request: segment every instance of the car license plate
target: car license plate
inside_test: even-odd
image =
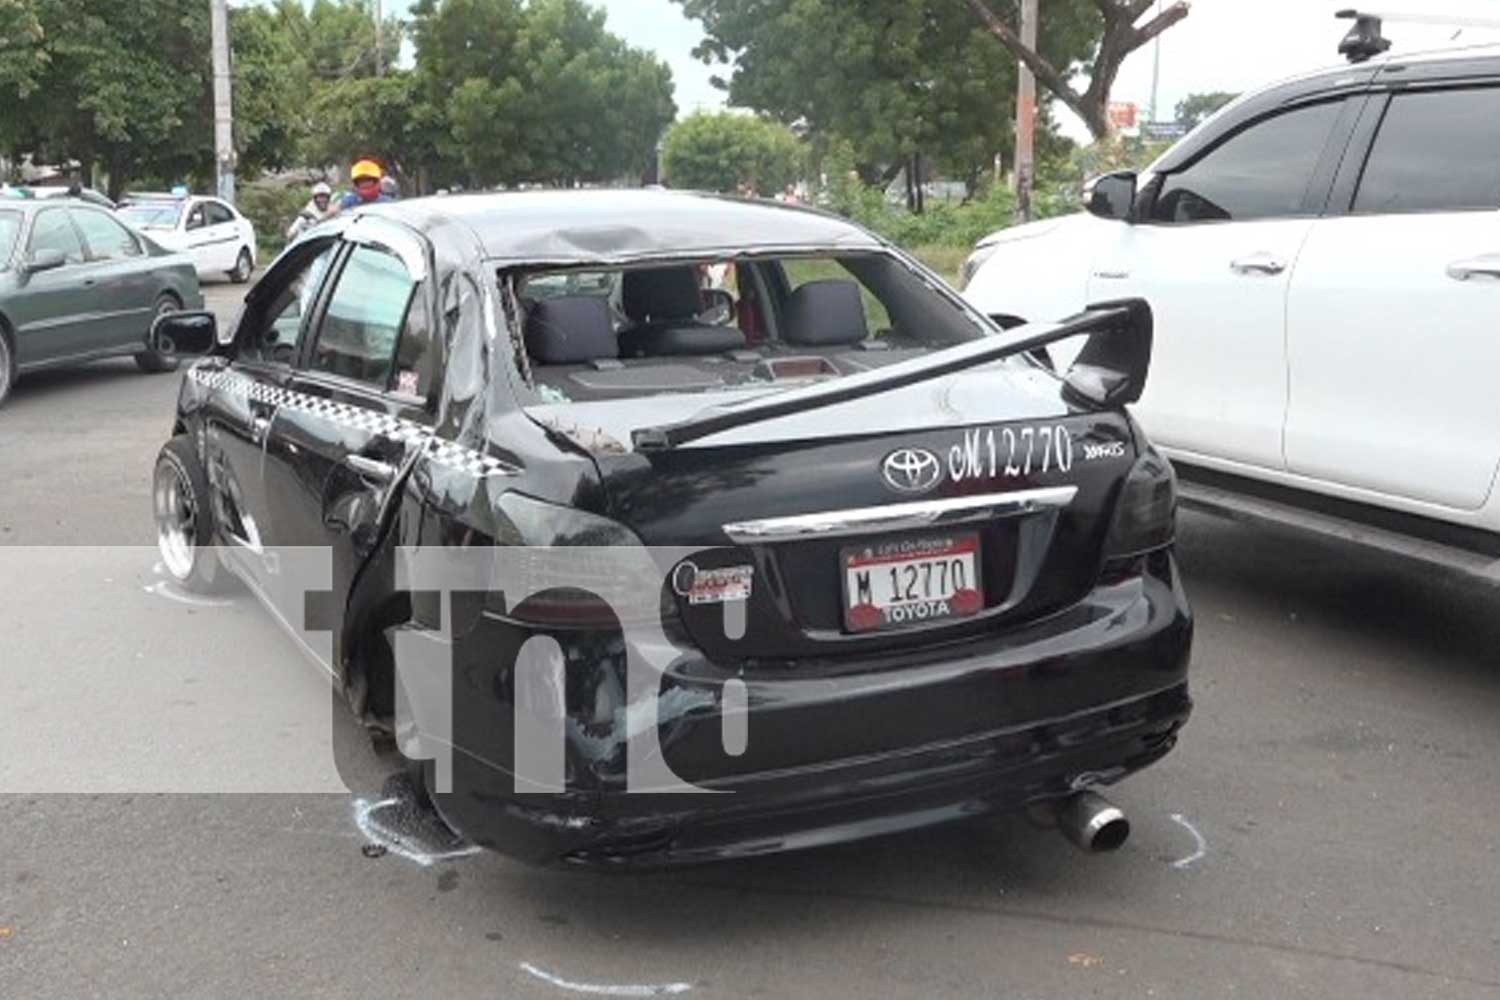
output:
[[[849,632],[865,632],[972,616],[984,607],[979,555],[979,537],[973,534],[883,540],[841,550],[844,587],[844,620]]]

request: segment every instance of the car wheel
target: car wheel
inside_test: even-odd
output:
[[[220,593],[229,588],[232,578],[219,560],[214,544],[213,517],[207,478],[188,435],[177,435],[160,450],[153,474],[153,508],[158,548],[164,568],[173,581],[189,591],[202,594]]]
[[[235,268],[227,274],[229,278],[235,284],[243,284],[249,281],[253,271],[253,262],[248,248],[242,248],[237,259]]]
[[[143,371],[149,373],[169,372],[177,369],[179,362],[177,355],[149,349],[138,353],[134,357],[138,366]],[[171,295],[164,294],[157,299],[153,312],[153,323],[161,316],[181,310],[180,303]]]
[[[0,326],[0,406],[4,403],[16,378],[16,369],[10,342],[2,323]]]

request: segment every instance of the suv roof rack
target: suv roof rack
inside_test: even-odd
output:
[[[1383,22],[1388,21],[1400,23],[1463,27],[1500,28],[1500,19],[1457,14],[1360,11],[1352,8],[1339,10],[1334,16],[1338,19],[1352,19],[1355,23],[1339,43],[1338,52],[1347,58],[1350,63],[1360,63],[1385,52],[1391,47],[1391,41],[1382,34]]]

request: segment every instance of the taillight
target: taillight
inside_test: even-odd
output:
[[[1168,460],[1149,448],[1136,462],[1127,476],[1116,505],[1105,548],[1105,558],[1110,561],[1133,558],[1170,545],[1175,537],[1176,489],[1175,475]]]

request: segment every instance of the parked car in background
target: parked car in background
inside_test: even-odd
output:
[[[965,267],[967,300],[1008,325],[1066,317],[1092,301],[1139,295],[1150,301],[1157,325],[1150,383],[1134,412],[1183,477],[1184,498],[1223,509],[1293,523],[1490,575],[1500,548],[1500,424],[1491,377],[1500,360],[1500,51],[1486,47],[1378,59],[1303,76],[1240,98],[1170,149],[1143,174],[1110,174],[1093,184],[1087,214],[1009,229],[982,240]]]
[[[228,203],[213,197],[167,194],[133,194],[123,197],[119,211],[121,216],[165,248],[186,253],[191,257],[201,277],[223,274],[236,283],[248,282],[256,265],[258,251],[256,235],[252,223]]]
[[[71,197],[103,208],[112,209],[116,207],[115,202],[99,191],[89,188],[55,185],[31,185],[13,186],[0,182],[0,200],[15,199],[50,199]]]
[[[1150,313],[1141,302],[1122,302],[1023,338],[1005,336],[919,265],[855,225],[808,209],[668,192],[563,191],[456,197],[379,205],[325,223],[292,244],[249,294],[235,326],[220,331],[211,312],[167,317],[157,329],[181,350],[212,352],[187,372],[153,490],[162,563],[183,587],[213,590],[232,573],[273,606],[288,577],[279,553],[295,546],[327,547],[332,563],[328,670],[369,725],[393,731],[450,824],[482,845],[533,860],[619,866],[708,860],[852,840],[1034,804],[1059,806],[1063,829],[1090,849],[1117,847],[1129,829],[1122,814],[1092,792],[1166,755],[1191,709],[1186,677],[1193,625],[1172,554],[1175,498],[1171,473],[1124,411],[1149,363]],[[481,556],[499,575],[584,545],[596,553],[552,579],[496,583],[439,665],[393,669],[397,649],[442,638],[429,602],[406,595],[394,560]],[[667,767],[715,795],[627,794],[645,731]],[[556,787],[521,786],[522,733],[556,723]],[[554,688],[534,694],[515,657],[538,640],[562,644]],[[669,661],[659,712],[626,681],[626,655]],[[1022,356],[1029,347],[1072,337],[1087,341],[1076,370],[1056,375]],[[700,268],[728,269],[726,288],[702,289]],[[747,734],[736,750],[721,735],[732,722]],[[302,593],[280,618],[301,621]],[[640,571],[620,580],[614,557]]]
[[[78,200],[0,200],[0,403],[18,377],[30,371],[118,356],[133,356],[145,372],[171,371],[178,364],[174,355],[154,348],[149,341],[150,326],[159,315],[182,309],[200,309],[203,302],[196,273],[189,258],[144,241],[107,210]]]

